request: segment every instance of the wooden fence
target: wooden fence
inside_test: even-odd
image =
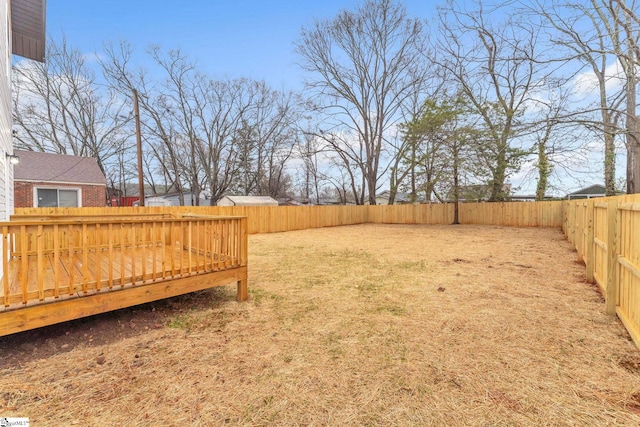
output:
[[[579,260],[585,262],[587,279],[596,283],[605,297],[607,312],[618,315],[630,333],[636,344],[640,349],[640,195],[559,202],[470,203],[460,204],[459,219],[461,224],[480,224],[504,226],[532,226],[561,227],[568,239],[576,248]],[[367,223],[416,224],[449,224],[453,222],[454,207],[450,204],[366,206],[246,207],[198,207],[49,208],[41,209],[27,208],[17,209],[11,220],[50,220],[81,216],[85,217],[111,215],[137,216],[141,218],[149,214],[177,217],[185,215],[201,215],[246,216],[248,220],[248,233],[253,234]]]
[[[460,222],[464,224],[477,224],[507,226],[530,227],[560,227],[562,223],[562,202],[556,201],[548,201],[546,202],[513,202],[491,203],[464,203],[460,205]]]
[[[243,216],[248,218],[248,234],[280,232],[322,227],[359,224],[367,222],[367,206],[254,206],[250,207],[186,206],[159,206],[155,207],[98,207],[76,208],[16,208],[10,220],[27,220],[32,219],[47,220],[65,218],[90,217],[101,217],[114,215],[129,216],[152,215],[165,215],[178,217],[188,214],[215,216]]]
[[[179,216],[190,213],[203,215],[244,216],[248,218],[248,234],[279,232],[333,226],[353,225],[367,223],[414,224],[452,224],[454,215],[454,204],[422,204],[417,205],[336,206],[304,206],[228,207],[207,206],[191,207],[117,207],[87,208],[16,208],[11,220],[46,219],[56,219],[81,216],[85,217],[111,215],[140,215],[161,214]],[[562,202],[514,202],[512,203],[460,203],[459,219],[461,224],[480,224],[510,226],[537,226],[562,227]]]
[[[585,262],[587,280],[596,283],[605,298],[607,313],[617,314],[629,332],[635,343],[640,349],[640,195],[623,196],[571,201],[564,202],[564,211],[563,230],[568,239],[576,248],[579,261]]]

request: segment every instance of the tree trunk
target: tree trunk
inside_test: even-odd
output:
[[[615,140],[614,127],[607,120],[604,123],[605,132],[604,130],[604,145],[605,149],[604,154],[604,177],[606,193],[607,196],[611,196],[615,195]]]
[[[453,151],[453,168],[454,190],[454,216],[453,225],[459,224],[459,148],[458,143],[454,140]]]
[[[635,75],[635,67],[631,66],[631,71],[627,71],[626,106],[626,129],[627,155],[627,194],[633,194],[640,193],[640,132],[638,120],[636,113],[636,100],[637,78]]]
[[[491,193],[489,201],[493,202],[496,201],[505,201],[504,186],[505,177],[506,173],[507,163],[504,152],[501,152],[497,157],[496,166],[495,170],[493,174],[491,185]]]
[[[627,150],[627,194],[635,194],[640,193],[640,145],[636,142],[628,141],[629,147]]]
[[[551,167],[546,151],[546,141],[543,140],[538,142],[538,181],[536,189],[536,201],[543,201],[545,196],[546,191],[548,184],[548,179],[551,173]]]

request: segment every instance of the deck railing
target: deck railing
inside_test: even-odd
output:
[[[240,217],[205,217],[193,216],[176,218],[168,215],[129,215],[120,217],[97,217],[85,219],[59,219],[43,221],[13,221],[0,223],[4,250],[1,291],[3,306],[8,307],[14,304],[30,304],[73,295],[80,296],[120,287],[142,285],[169,279],[174,279],[239,267],[247,265],[247,219]]]

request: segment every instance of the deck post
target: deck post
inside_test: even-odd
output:
[[[240,266],[242,267],[246,267],[248,263],[248,219],[245,217],[240,219],[239,224],[240,225],[238,233],[239,244]],[[247,274],[245,269],[244,277],[237,282],[237,301],[244,301],[248,299],[248,291]]]
[[[247,278],[240,280],[237,283],[237,301],[240,302],[244,301],[248,299],[248,289]]]

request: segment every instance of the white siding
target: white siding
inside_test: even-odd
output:
[[[8,0],[0,0],[0,221],[8,220],[13,208],[13,179],[12,167],[7,163],[6,152],[12,152],[12,132],[11,97],[10,54],[11,50],[10,45],[9,16],[9,7]],[[8,251],[2,247],[3,239],[0,243],[0,253],[3,256],[8,256]],[[0,278],[3,274],[3,263],[0,262]]]
[[[10,214],[13,210],[13,166],[7,163],[6,153],[13,153],[11,133],[12,127],[11,123],[12,119],[11,112],[11,81],[10,74],[11,70],[10,51],[10,41],[8,4],[8,0],[0,0],[0,165],[0,220],[8,220]]]

